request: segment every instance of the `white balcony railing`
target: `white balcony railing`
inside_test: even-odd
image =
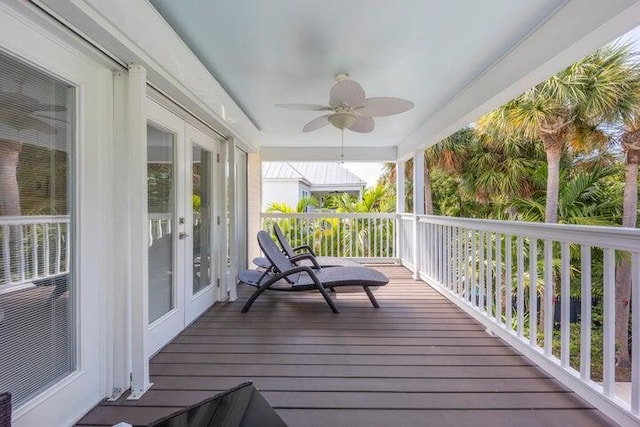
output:
[[[69,216],[6,216],[0,218],[0,252],[2,256],[0,266],[0,293],[36,281],[63,275],[69,273],[70,259],[70,242],[71,229]]]
[[[426,216],[399,215],[400,259],[419,278],[429,283],[492,331],[622,425],[638,425],[640,412],[640,230],[619,228],[514,222]],[[632,280],[631,379],[616,382],[615,316],[616,312],[616,270],[622,261],[630,263]],[[579,294],[580,307],[579,324],[571,315],[570,298]],[[591,312],[594,299],[601,301],[602,313]],[[592,359],[592,349],[602,347],[601,357]],[[559,311],[559,326],[554,320],[554,313]]]
[[[272,232],[272,223],[277,222],[294,247],[305,244],[311,246],[317,255],[343,257],[371,263],[382,262],[396,262],[396,214],[390,213],[369,213],[365,214],[349,213],[328,213],[262,213],[262,228],[267,231]]]

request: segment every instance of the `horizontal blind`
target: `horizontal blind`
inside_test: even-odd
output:
[[[32,397],[75,370],[74,307],[72,188],[73,177],[74,107],[74,88],[8,55],[0,53],[0,362],[0,391],[12,392],[15,407],[19,407]]]

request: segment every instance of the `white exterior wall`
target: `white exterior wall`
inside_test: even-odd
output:
[[[301,186],[298,180],[279,180],[275,181],[271,180],[263,180],[262,199],[262,211],[266,211],[269,204],[273,202],[285,203],[295,209],[296,206],[300,198],[303,186]]]
[[[260,216],[261,210],[261,180],[262,172],[260,155],[256,153],[249,153],[247,157],[247,219],[248,259],[249,261],[255,257],[260,255],[261,251],[257,243],[256,236],[261,229],[261,220]]]

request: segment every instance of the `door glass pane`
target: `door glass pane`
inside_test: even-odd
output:
[[[192,197],[193,211],[193,293],[196,293],[211,283],[211,204],[212,196],[211,191],[213,160],[212,153],[194,144],[192,151],[192,161],[193,193]]]
[[[148,256],[149,280],[149,323],[153,322],[174,308],[174,283],[173,276],[174,266],[175,192],[174,135],[148,124],[147,131],[147,163],[149,234],[149,252]]]
[[[19,407],[33,396],[76,369],[75,311],[73,224],[73,183],[74,113],[75,95],[72,87],[0,52],[0,391],[12,392],[14,406]]]

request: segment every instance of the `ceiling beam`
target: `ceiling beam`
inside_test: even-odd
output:
[[[312,162],[317,161],[328,162],[344,160],[346,162],[394,162],[397,156],[396,147],[344,147],[344,157],[341,157],[342,152],[340,147],[282,147],[262,146],[261,151],[261,161],[303,161]]]

